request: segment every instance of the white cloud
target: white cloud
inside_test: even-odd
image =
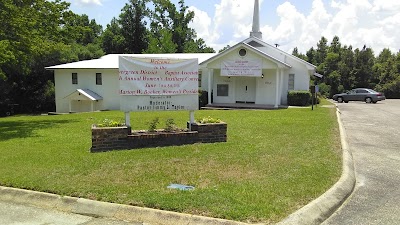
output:
[[[95,6],[101,6],[102,4],[101,0],[75,0],[75,3],[79,5],[90,6],[94,5]]]
[[[396,0],[374,0],[372,4],[373,6],[373,11],[376,12],[396,12],[400,11],[400,1]]]
[[[400,9],[400,0],[330,0],[312,0],[310,6],[311,10],[306,13],[297,9],[295,5],[286,0],[275,9],[278,20],[277,24],[261,24],[261,29],[265,42],[272,44],[280,44],[283,51],[291,52],[295,46],[303,53],[316,46],[322,36],[326,37],[330,43],[334,36],[338,36],[342,45],[351,45],[355,48],[362,48],[364,44],[374,49],[375,54],[379,54],[383,48],[389,48],[396,53],[400,47]],[[196,11],[196,16],[192,26],[196,29],[198,36],[204,39],[208,45],[218,50],[229,44],[231,46],[248,37],[251,30],[253,10],[253,4],[249,4],[250,0],[222,0],[215,6],[215,14],[213,19],[208,14],[193,7],[190,9]]]
[[[242,36],[245,29],[250,32],[248,27],[252,27],[251,26],[252,17],[248,16],[253,14],[253,9],[252,4],[248,4],[248,0],[221,0],[221,3],[215,5],[215,10],[216,8],[214,19],[215,26],[214,28],[214,32],[218,32],[222,31],[223,35],[230,35],[232,39],[236,39]]]
[[[195,29],[196,32],[198,37],[208,41],[211,42],[217,41],[220,37],[219,33],[213,32],[211,32],[212,28],[212,21],[210,17],[207,12],[200,10],[195,7],[192,6],[187,9],[191,11],[192,11],[196,14],[193,20],[190,24],[191,28]]]

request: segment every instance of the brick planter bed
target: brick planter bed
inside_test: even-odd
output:
[[[132,132],[129,127],[100,127],[92,126],[92,146],[90,150],[92,152],[101,152],[113,150],[135,149],[151,147],[174,146],[198,143],[206,143],[227,142],[227,123],[201,124],[196,124],[191,124],[192,131],[166,132]]]

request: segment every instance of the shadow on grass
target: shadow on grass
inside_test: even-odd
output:
[[[38,135],[33,131],[54,127],[58,125],[58,124],[62,124],[71,123],[75,121],[73,120],[42,120],[38,121],[0,121],[0,141],[5,141],[13,139],[32,137],[38,137]]]

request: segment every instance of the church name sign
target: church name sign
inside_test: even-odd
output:
[[[178,110],[198,110],[198,59],[172,59],[150,58],[138,58],[126,56],[119,56],[119,78],[120,88],[119,92],[121,96],[121,110],[126,112],[131,111],[155,111]]]
[[[221,64],[221,76],[228,76],[232,77],[237,76],[260,77],[262,76],[262,61],[260,60],[234,60],[230,61],[223,61]]]

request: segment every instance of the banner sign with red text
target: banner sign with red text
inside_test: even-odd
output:
[[[260,60],[235,60],[231,61],[223,61],[221,64],[221,76],[233,76],[231,77],[238,76],[257,77],[261,77],[262,75],[262,61]]]
[[[177,110],[198,110],[198,59],[172,59],[150,58],[141,58],[126,56],[119,56],[119,78],[120,88],[119,92],[121,96],[121,110],[126,112],[129,111],[154,111]]]

